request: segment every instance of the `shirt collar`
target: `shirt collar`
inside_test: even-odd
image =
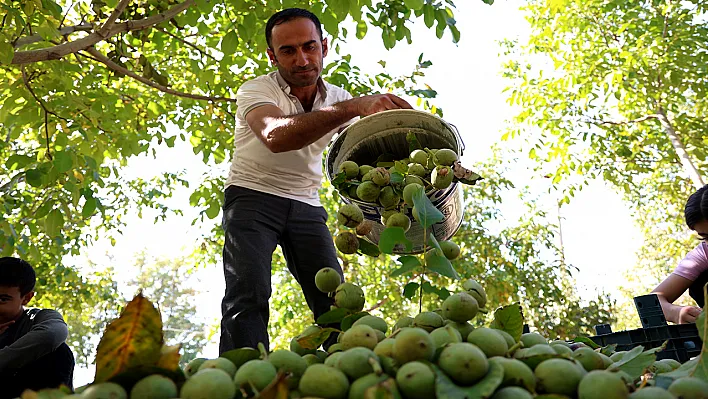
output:
[[[279,71],[275,70],[275,76],[277,81],[280,87],[286,94],[290,95],[291,90],[289,85],[284,79],[281,75]],[[322,100],[325,101],[327,97],[327,87],[323,79],[319,77],[317,82],[318,92]]]

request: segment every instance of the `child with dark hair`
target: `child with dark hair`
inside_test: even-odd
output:
[[[74,360],[73,354],[65,342],[68,335],[67,326],[59,312],[49,309],[25,308],[34,296],[36,276],[33,267],[24,260],[12,257],[2,257],[0,261],[0,398],[16,398],[26,389],[56,388],[62,384],[72,387]]]
[[[695,322],[705,303],[703,288],[708,281],[708,184],[695,192],[688,198],[685,208],[685,218],[687,226],[697,233],[700,242],[697,247],[687,254],[672,273],[658,286],[652,292],[658,295],[664,313],[667,320],[679,324]],[[698,306],[679,306],[672,303],[688,289],[690,295],[696,302]]]

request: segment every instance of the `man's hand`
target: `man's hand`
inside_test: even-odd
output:
[[[695,323],[697,318],[701,314],[701,309],[697,307],[693,306],[684,306],[679,309],[678,314],[678,323],[680,324]]]
[[[414,109],[408,102],[397,96],[392,94],[377,94],[375,95],[371,95],[355,98],[351,100],[356,107],[356,112],[359,116],[363,117],[383,111],[397,109]]]
[[[0,334],[4,333],[11,325],[15,323],[15,320],[0,324]]]

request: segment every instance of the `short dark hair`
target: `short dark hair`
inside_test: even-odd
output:
[[[23,296],[34,290],[36,281],[36,275],[32,266],[27,262],[19,258],[11,257],[2,257],[0,260],[0,286],[11,287],[18,287],[22,296]]]
[[[685,207],[685,217],[686,223],[689,228],[693,229],[695,225],[704,220],[708,220],[708,185],[705,185],[690,196],[687,201]]]
[[[320,20],[311,12],[307,10],[299,8],[289,8],[280,11],[271,16],[267,22],[265,29],[266,42],[267,42],[269,48],[272,48],[271,42],[272,32],[274,26],[299,18],[306,18],[311,20],[314,24],[319,34],[321,41],[323,38],[323,33]]]

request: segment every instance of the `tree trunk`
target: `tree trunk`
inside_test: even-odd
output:
[[[660,107],[657,112],[660,121],[665,131],[668,136],[673,147],[676,152],[683,167],[693,182],[695,187],[699,189],[705,185],[705,183],[700,173],[694,164],[686,150],[678,134],[669,120],[663,108]]]

